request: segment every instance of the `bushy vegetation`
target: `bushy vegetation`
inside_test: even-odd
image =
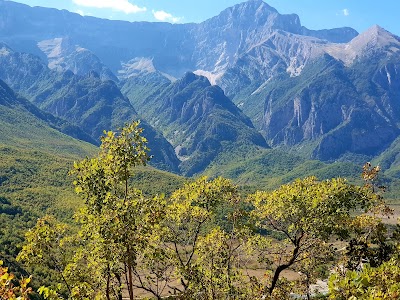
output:
[[[188,183],[171,193],[151,195],[137,189],[131,179],[137,166],[145,165],[149,158],[146,143],[136,122],[122,129],[119,133],[108,132],[103,136],[99,155],[76,162],[71,174],[74,179],[75,189],[85,203],[75,215],[76,224],[72,226],[61,222],[50,216],[42,217],[26,235],[26,241],[17,259],[33,272],[40,269],[42,274],[51,274],[46,286],[37,291],[45,299],[133,299],[141,298],[206,299],[289,299],[294,295],[311,298],[315,296],[309,287],[319,279],[327,278],[332,270],[341,271],[355,282],[360,282],[370,290],[376,282],[389,280],[377,274],[389,269],[396,275],[397,232],[388,231],[376,214],[390,214],[378,192],[375,182],[379,169],[366,164],[363,174],[366,186],[351,185],[343,179],[318,180],[314,177],[298,179],[271,192],[259,191],[244,197],[231,181],[220,177],[213,179],[203,177]],[[333,275],[329,297],[333,299],[347,299],[360,293],[360,285],[352,285]],[[387,282],[388,289],[376,287],[377,291],[367,295],[387,295],[394,295],[400,289],[392,282]],[[289,270],[299,273],[293,278],[282,275]],[[335,298],[335,295],[343,295],[348,298]],[[360,268],[366,262],[370,267]],[[340,251],[337,245],[344,246]]]

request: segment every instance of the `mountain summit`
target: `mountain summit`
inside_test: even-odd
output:
[[[167,159],[184,174],[191,175],[201,172],[217,161],[230,160],[219,155],[224,152],[242,149],[248,144],[254,149],[266,149],[266,141],[273,147],[297,147],[310,157],[330,161],[358,155],[370,158],[380,153],[398,137],[400,130],[399,80],[400,68],[400,38],[375,25],[361,35],[349,27],[321,30],[314,30],[303,27],[297,14],[282,14],[262,0],[250,0],[226,9],[216,16],[198,24],[179,24],[113,21],[81,16],[65,11],[27,6],[9,1],[0,0],[0,40],[12,47],[0,46],[0,77],[14,89],[43,108],[77,125],[82,126],[96,138],[105,127],[138,114],[164,134],[170,143]]]
[[[47,57],[51,65],[61,67],[60,62],[65,62],[67,68],[79,74],[80,70],[75,68],[76,63],[83,64],[90,61],[98,63],[99,72],[105,69],[97,62],[99,60],[115,74],[126,74],[126,66],[139,61],[150,61],[155,70],[179,78],[188,70],[197,70],[216,78],[213,82],[222,83],[220,79],[230,67],[234,67],[239,59],[251,49],[269,40],[270,36],[277,32],[299,35],[301,37],[313,37],[333,42],[348,42],[358,34],[355,30],[347,28],[314,31],[303,27],[298,16],[294,14],[284,15],[261,0],[251,0],[226,9],[217,16],[198,24],[179,24],[136,22],[132,23],[85,17],[65,11],[28,6],[8,1],[0,0],[0,38],[14,49],[21,52],[29,52],[42,57]],[[73,41],[73,46],[60,50],[68,50],[61,58],[53,51],[66,44],[59,41]]]
[[[361,59],[365,60],[372,59],[375,55],[392,56],[400,50],[400,38],[394,35],[378,25],[374,25],[364,32],[360,34],[348,43],[346,44],[336,44],[326,45],[325,50],[327,53],[349,65],[353,63],[356,59],[360,60]]]

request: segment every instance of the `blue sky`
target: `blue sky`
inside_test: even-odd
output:
[[[89,15],[103,18],[133,21],[163,21],[176,23],[200,22],[218,14],[223,9],[245,1],[243,0],[19,0],[15,1],[33,6],[40,6],[64,9],[84,15]],[[299,15],[303,25],[311,29],[319,29],[349,26],[361,32],[373,25],[377,24],[400,36],[400,22],[396,19],[400,12],[400,0],[275,0],[265,0],[265,2],[274,7],[281,13],[295,13]]]

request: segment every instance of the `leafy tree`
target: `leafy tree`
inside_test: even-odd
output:
[[[374,268],[367,264],[363,268],[361,272],[353,271],[349,271],[343,276],[342,274],[338,273],[332,275],[329,282],[329,299],[341,300],[354,299],[366,300],[389,299],[400,299],[400,266],[398,257],[394,257],[390,260],[383,263],[378,267]]]
[[[234,298],[239,299],[242,277],[239,271],[239,260],[243,243],[248,232],[242,221],[239,202],[240,198],[236,187],[229,180],[218,178],[212,180],[202,177],[191,183],[186,184],[180,189],[173,193],[166,203],[164,216],[155,235],[160,237],[160,244],[154,248],[150,248],[151,253],[143,259],[139,269],[144,267],[138,275],[138,281],[145,286],[147,290],[158,298],[162,297],[161,291],[168,291],[181,299],[225,299]],[[226,231],[217,226],[215,222],[221,206],[228,207],[229,212],[226,216],[226,221],[229,225],[230,231]]]
[[[74,169],[71,173],[76,176],[75,184],[77,193],[82,195],[86,205],[77,216],[81,226],[80,234],[86,242],[81,246],[82,251],[91,251],[83,256],[88,256],[92,253],[96,253],[97,264],[105,275],[105,281],[104,285],[106,298],[110,299],[114,294],[118,299],[122,299],[121,287],[124,280],[128,289],[129,299],[134,299],[134,273],[137,263],[138,253],[145,249],[152,238],[153,226],[161,215],[158,198],[150,199],[143,196],[142,192],[129,186],[129,181],[133,173],[132,168],[141,165],[145,165],[149,159],[146,139],[141,136],[142,130],[139,126],[139,122],[134,122],[120,130],[119,134],[109,131],[101,139],[100,152],[98,156],[75,164]]]
[[[400,295],[400,269],[398,253],[399,250],[398,227],[390,236],[387,228],[382,221],[382,216],[388,215],[392,215],[392,210],[381,202],[373,209],[369,215],[360,215],[355,217],[351,225],[353,234],[345,253],[344,260],[346,268],[337,268],[336,272],[330,277],[329,284],[329,299],[399,299]],[[381,199],[380,192],[384,191],[384,187],[376,184],[380,170],[379,166],[373,167],[370,163],[366,163],[363,167],[363,171],[362,176],[365,182],[365,187],[375,193],[379,199]]]
[[[359,270],[363,264],[367,263],[372,267],[377,267],[386,261],[390,260],[395,251],[395,245],[391,237],[387,227],[383,222],[381,216],[371,215],[360,215],[355,217],[351,225],[352,235],[345,252],[342,261],[346,268],[350,270]]]
[[[32,290],[28,285],[31,281],[31,277],[18,280],[18,285],[14,286],[13,282],[15,279],[15,275],[8,272],[8,268],[3,266],[3,261],[0,261],[0,299],[7,300],[29,300],[29,294],[31,294]]]
[[[243,234],[225,232],[217,227],[205,236],[200,237],[197,251],[196,268],[199,275],[192,284],[191,289],[193,294],[199,296],[203,299],[249,299],[246,279],[243,275],[241,269],[241,263],[243,240]]]
[[[149,158],[147,145],[137,121],[116,132],[105,132],[98,156],[76,163],[71,173],[74,177],[75,190],[85,201],[84,206],[74,215],[79,227],[75,231],[51,217],[41,218],[33,229],[26,234],[26,242],[18,258],[28,264],[45,266],[58,276],[57,284],[39,289],[39,293],[46,299],[100,300],[121,299],[125,290],[131,300],[138,297],[138,290],[158,299],[164,298],[168,294],[179,299],[287,299],[294,292],[311,298],[309,286],[322,276],[326,276],[327,266],[333,262],[336,252],[331,243],[333,237],[356,239],[355,246],[372,243],[380,247],[348,251],[348,262],[356,264],[368,257],[371,266],[390,264],[391,250],[386,248],[386,229],[373,215],[361,213],[385,211],[382,199],[370,186],[362,187],[351,185],[342,179],[320,181],[312,177],[284,185],[272,192],[257,192],[243,201],[236,186],[230,181],[221,177],[210,180],[204,177],[186,184],[167,198],[163,195],[150,198],[131,185],[133,167],[145,165]],[[267,271],[263,279],[244,275],[248,267],[246,262],[255,257]],[[298,281],[289,281],[281,275],[287,268],[302,273]],[[366,166],[364,170],[366,180],[372,180],[379,170]]]
[[[284,185],[272,192],[257,192],[249,197],[249,201],[255,206],[252,215],[256,224],[262,229],[282,235],[282,240],[278,242],[271,239],[269,247],[263,247],[259,252],[260,261],[273,266],[270,282],[266,287],[266,293],[272,295],[279,281],[282,271],[292,268],[300,263],[308,262],[315,266],[319,262],[323,263],[325,260],[309,261],[318,258],[313,254],[327,246],[333,236],[345,237],[349,235],[351,221],[355,218],[350,214],[358,209],[367,210],[378,203],[380,199],[367,189],[347,184],[344,179],[336,179],[320,181],[313,177],[302,180],[297,180],[290,184]]]
[[[192,293],[200,283],[203,274],[199,268],[199,256],[198,247],[202,240],[212,229],[217,207],[238,199],[238,192],[236,187],[228,180],[221,178],[217,178],[209,182],[205,176],[192,183],[187,184],[182,188],[173,193],[169,201],[167,209],[167,214],[164,225],[167,229],[166,244],[170,250],[170,255],[174,262],[176,270],[177,276],[183,288],[180,292]]]

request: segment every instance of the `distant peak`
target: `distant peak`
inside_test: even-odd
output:
[[[246,10],[250,10],[255,11],[259,9],[272,12],[277,13],[277,10],[261,0],[249,0],[245,2],[243,2],[238,4],[233,7],[235,9]]]
[[[299,17],[295,14],[280,14],[277,10],[261,0],[249,0],[226,9],[217,16],[206,21],[204,21],[214,27],[226,27],[236,28],[241,31],[256,30],[262,28],[265,30],[282,30],[293,33],[300,33],[302,29]]]
[[[258,19],[262,19],[271,14],[279,14],[276,9],[270,6],[261,0],[250,0],[237,4],[224,10],[217,16],[211,19],[220,18],[230,21],[234,19],[240,19],[243,23],[254,22]]]
[[[333,46],[331,45],[326,48],[327,52],[334,57],[342,61],[347,65],[352,64],[357,59],[367,59],[380,53],[387,55],[396,52],[400,49],[400,38],[381,27],[377,25],[374,25],[354,38],[349,43],[339,46]]]
[[[374,25],[359,35],[351,41],[352,45],[360,47],[364,47],[368,46],[370,47],[374,46],[374,47],[378,46],[379,47],[388,45],[394,43],[398,43],[400,42],[398,37],[378,25]]]
[[[380,26],[376,24],[369,28],[363,33],[364,35],[367,34],[386,34],[393,35],[385,29]]]

